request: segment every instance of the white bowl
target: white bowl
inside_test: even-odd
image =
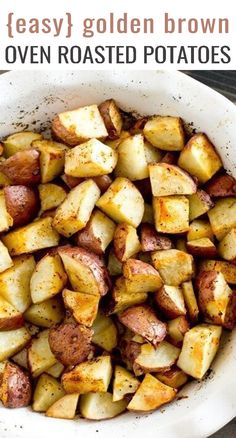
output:
[[[226,168],[236,175],[235,166],[236,148],[236,110],[233,104],[209,88],[178,72],[149,71],[125,72],[98,72],[94,71],[74,72],[37,72],[11,72],[0,77],[0,96],[1,106],[0,125],[0,137],[24,129],[39,129],[48,125],[54,114],[68,108],[72,109],[81,105],[98,102],[110,97],[115,98],[123,109],[136,111],[141,114],[151,114],[156,113],[182,116],[186,121],[193,123],[196,128],[206,132],[216,146],[222,157]],[[152,414],[144,415],[126,414],[111,420],[99,422],[91,422],[79,419],[75,421],[54,420],[32,412],[28,409],[10,410],[1,408],[0,430],[2,438],[39,438],[47,436],[75,438],[79,436],[112,438],[151,438],[155,436],[165,438],[202,438],[207,437],[232,419],[236,414],[236,381],[235,377],[236,361],[236,332],[227,337],[213,365],[213,372],[205,381],[192,383],[182,390],[182,395],[187,396]]]

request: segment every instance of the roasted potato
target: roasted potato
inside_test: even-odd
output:
[[[145,223],[144,222],[141,226],[141,248],[143,252],[155,251],[160,250],[164,250],[173,248],[173,245],[171,241],[168,237],[160,235],[158,235],[155,229],[152,225]]]
[[[99,255],[103,255],[107,247],[113,239],[115,231],[116,225],[112,220],[99,210],[95,209],[92,214],[89,221],[86,226],[83,230],[79,231],[76,237],[76,242],[78,246],[80,246]]]
[[[192,221],[200,216],[201,216],[207,212],[212,208],[213,208],[214,204],[209,195],[203,190],[198,189],[196,193],[192,194],[189,198],[189,217],[190,221]]]
[[[124,263],[123,268],[123,273],[126,280],[126,285],[127,291],[131,293],[146,292],[154,292],[162,286],[163,284],[162,280],[158,272],[151,265],[140,260],[133,259],[129,259]]]
[[[99,198],[100,194],[100,190],[96,184],[92,179],[90,179],[83,182],[71,190],[61,205],[57,208],[55,216],[53,220],[53,227],[61,234],[66,237],[69,237],[74,234],[78,231],[85,227],[90,218],[91,214],[96,202]]]
[[[30,341],[31,337],[29,333],[25,327],[22,327],[14,330],[4,331],[0,331],[0,362],[5,360],[7,359],[18,352],[23,349],[26,344]]]
[[[61,259],[58,254],[47,254],[38,262],[35,268],[30,281],[30,285],[31,297],[34,304],[42,302],[51,298],[60,292],[61,292],[67,281],[67,276],[65,273]]]
[[[177,390],[166,385],[150,374],[146,374],[143,380],[135,394],[131,400],[127,407],[128,410],[136,412],[146,412],[151,411],[158,408],[163,405],[172,401],[176,397]]]
[[[218,246],[218,251],[220,256],[224,259],[228,261],[234,261],[236,258],[236,228],[232,228],[229,232],[221,241]]]
[[[107,264],[108,271],[111,276],[117,276],[122,274],[122,263],[119,261],[114,252],[114,249],[112,248],[109,253],[108,260],[108,266]]]
[[[140,193],[130,180],[126,178],[120,177],[115,179],[108,189],[100,198],[96,203],[97,207],[99,207],[105,213],[115,221],[119,223],[124,222],[136,228],[141,222],[143,216],[144,210],[144,201]]]
[[[35,149],[31,149],[18,152],[13,155],[0,164],[0,169],[10,180],[11,184],[16,185],[30,185],[37,184],[41,181],[40,168],[40,156],[39,152]]]
[[[4,370],[1,377],[0,395],[0,399],[5,407],[10,408],[18,408],[27,406],[30,404],[32,391],[31,388],[31,383],[28,374],[16,365],[8,362],[5,366]]]
[[[96,255],[80,247],[65,247],[58,250],[71,284],[74,290],[78,292],[87,293],[94,295],[105,295],[110,287],[110,282],[109,275],[104,262]]]
[[[123,123],[121,113],[116,103],[112,98],[101,103],[98,107],[99,110],[105,124],[108,133],[109,139],[114,140],[120,137],[121,132]]]
[[[112,149],[117,150],[117,149],[119,145],[124,139],[128,138],[131,134],[129,131],[123,130],[122,130],[119,138],[112,140],[108,138],[106,139],[105,144],[106,144],[112,148]]]
[[[59,362],[66,366],[73,366],[85,361],[88,357],[91,351],[91,342],[93,331],[85,326],[73,323],[62,323],[51,327],[48,338],[51,351]]]
[[[64,144],[56,142],[50,140],[41,140],[35,140],[32,145],[33,148],[37,150],[40,154],[40,163],[41,183],[47,183],[51,181],[62,173],[64,168],[65,158],[65,153],[68,148]]]
[[[93,295],[80,292],[76,292],[66,289],[64,289],[62,294],[64,302],[65,307],[70,310],[73,316],[78,323],[86,326],[91,327],[97,315],[100,297],[97,295]]]
[[[212,229],[210,224],[208,220],[202,219],[196,219],[190,223],[189,230],[187,234],[187,240],[190,241],[199,239],[204,238],[208,238],[212,240],[214,239],[214,237]]]
[[[194,323],[198,320],[199,310],[197,301],[193,287],[192,281],[186,281],[188,282],[183,282],[181,286],[187,311],[188,316],[191,322]]]
[[[162,251],[157,251],[153,252],[152,256],[153,264],[161,276],[165,285],[178,286],[182,283],[191,279],[194,273],[193,257],[185,252],[173,249]]]
[[[117,163],[118,156],[116,151],[111,148],[98,140],[94,138],[90,140],[71,149],[66,152],[65,161],[65,173],[70,176],[77,177],[93,177],[105,175],[111,173],[114,169]]]
[[[56,362],[56,363],[46,370],[46,373],[55,378],[56,378],[60,377],[63,371],[64,371],[64,367],[60,362]]]
[[[9,303],[3,298],[0,295],[0,330],[9,330],[16,329],[23,326],[24,324],[23,314],[16,309]]]
[[[165,285],[155,293],[154,298],[155,296],[155,301],[160,309],[165,315],[167,317],[172,319],[182,315],[186,315],[186,310],[182,291],[179,286],[169,286]]]
[[[161,151],[157,149],[159,148],[155,147],[145,139],[144,140],[144,150],[146,158],[146,160],[148,164],[154,162],[160,162],[162,159],[163,154],[162,151]]]
[[[135,393],[138,388],[140,384],[139,380],[131,373],[124,368],[120,366],[116,365],[115,368],[114,374],[113,389],[113,402],[118,401],[124,399],[126,395],[129,395]]]
[[[187,197],[183,196],[166,196],[164,197],[153,197],[153,205],[155,226],[157,231],[163,233],[181,233],[189,231],[189,201]]]
[[[3,189],[5,198],[6,208],[13,220],[13,226],[17,227],[25,225],[33,220],[36,216],[39,210],[39,206],[38,197],[36,193],[32,188],[24,186],[18,185],[16,186],[8,186]]]
[[[108,314],[117,313],[122,311],[131,306],[145,302],[148,296],[147,293],[131,293],[127,291],[126,285],[126,281],[124,277],[119,277],[116,281],[112,290],[111,299],[108,304],[107,309]]]
[[[215,325],[205,324],[201,324],[194,327],[187,331],[184,337],[183,345],[177,364],[177,366],[189,375],[197,379],[202,379],[206,373],[210,366],[217,352],[219,346],[222,329],[221,327]]]
[[[56,298],[52,298],[40,303],[33,304],[28,308],[24,314],[24,318],[29,322],[38,326],[42,327],[49,328],[55,324],[60,323],[64,316],[64,310],[61,301]]]
[[[59,241],[59,235],[56,230],[52,226],[52,219],[50,216],[45,218],[39,219],[25,226],[12,231],[3,236],[2,239],[3,242],[8,249],[9,253],[14,256],[23,254],[32,253],[41,249],[53,247],[58,245]]]
[[[30,346],[28,350],[28,360],[29,368],[33,377],[37,377],[43,373],[57,362],[56,358],[52,352],[49,343],[49,330],[47,329],[40,332],[37,337],[33,338]]]
[[[81,396],[80,401],[80,411],[84,418],[92,420],[100,420],[105,419],[112,418],[120,414],[126,409],[128,402],[124,399],[117,401],[113,401],[112,393],[104,392],[97,392],[95,393],[91,392]]]
[[[91,105],[76,109],[72,111],[68,111],[58,114],[52,122],[52,131],[55,137],[61,140],[65,143],[71,146],[74,146],[93,138],[102,139],[106,138],[108,135],[103,119],[100,113],[97,105]]]
[[[162,196],[179,195],[191,195],[196,193],[197,187],[194,181],[190,175],[186,172],[177,166],[171,164],[163,163],[157,163],[153,162],[148,165],[153,197],[154,196],[158,197]]]
[[[170,368],[172,369],[166,371],[160,372],[156,374],[156,378],[162,382],[163,383],[169,386],[178,390],[180,388],[188,381],[188,375],[181,370],[176,366],[174,366]]]
[[[21,256],[13,259],[13,266],[6,270],[0,274],[0,295],[7,301],[17,310],[22,313],[25,312],[32,302],[31,298],[30,289],[30,280],[35,267],[35,262],[33,256],[29,255]]]
[[[198,269],[199,267],[199,272],[207,271],[211,271],[213,270],[222,273],[224,277],[226,282],[230,284],[236,284],[236,264],[224,261],[218,260],[204,260],[199,263]]]
[[[211,209],[208,213],[209,220],[214,234],[218,240],[222,240],[231,229],[236,226],[236,199],[231,197],[227,198],[216,200],[215,207]]]
[[[201,183],[206,183],[222,166],[222,162],[212,143],[210,141],[205,134],[199,133],[192,136],[181,152],[179,157],[178,164],[180,167],[187,171],[192,175],[196,176]]]
[[[115,170],[115,175],[118,177],[124,177],[129,178],[130,181],[141,180],[145,179],[149,176],[148,163],[146,157],[144,143],[144,137],[140,134],[136,134],[125,139],[121,141],[117,149],[118,153],[118,161]],[[132,166],[129,165],[132,161]]]
[[[78,185],[85,180],[84,179],[84,178],[73,177],[65,174],[65,173],[61,175],[61,177],[62,181],[66,184],[69,189],[72,189]]]
[[[103,313],[99,312],[92,326],[93,334],[92,338],[92,342],[102,348],[106,351],[110,352],[111,351],[117,346],[118,340],[118,334],[116,326],[112,319],[109,317],[104,315]]]
[[[196,257],[202,257],[209,258],[216,257],[217,255],[217,250],[214,244],[210,238],[206,237],[205,238],[195,239],[197,240],[192,240],[187,242],[187,249],[189,253]]]
[[[146,340],[150,342],[155,346],[159,343],[166,337],[167,331],[166,324],[159,320],[156,315],[153,309],[146,305],[137,305],[132,307],[131,307],[118,314],[118,318],[120,322],[131,330],[135,333],[142,336]]]
[[[56,184],[48,183],[46,184],[40,184],[38,187],[41,206],[41,210],[42,212],[47,211],[53,209],[57,207],[63,202],[66,197],[66,192],[63,187],[60,186]]]
[[[50,406],[46,412],[46,416],[49,417],[63,419],[73,419],[75,418],[77,406],[79,398],[79,394],[67,394],[55,402]]]
[[[170,337],[170,341],[174,343],[177,347],[181,346],[185,334],[189,329],[190,327],[187,319],[186,316],[182,315],[174,319],[173,319],[167,323],[167,328],[168,336]]]
[[[155,348],[149,344],[142,344],[140,348],[140,352],[136,358],[134,363],[142,370],[142,373],[164,371],[170,369],[171,366],[176,363],[180,353],[180,349],[176,347],[168,342],[162,340]]]
[[[144,135],[149,142],[154,146],[162,150],[169,151],[181,151],[184,146],[185,138],[183,126],[181,119],[177,117],[159,116],[154,116],[147,121],[143,129]]]
[[[203,272],[199,274],[197,278],[198,296],[198,301],[200,310],[202,314],[207,322],[211,322],[215,324],[224,326],[224,323],[227,310],[233,292],[232,291],[226,282],[222,273],[214,271]]]
[[[40,140],[42,139],[42,135],[38,133],[34,132],[27,131],[23,131],[11,135],[6,138],[3,143],[4,147],[4,154],[6,158],[8,158],[18,152],[21,151],[28,149],[32,146],[32,142],[35,140]]]
[[[161,160],[162,163],[173,164],[173,165],[177,164],[178,156],[175,152],[166,152],[163,156]]]
[[[111,359],[110,356],[99,356],[93,360],[84,362],[76,366],[73,370],[66,372],[62,375],[62,384],[67,394],[68,393],[75,393],[86,394],[90,392],[106,392],[108,388],[111,379],[112,371]]]
[[[46,374],[42,374],[39,378],[33,395],[33,402],[32,407],[34,411],[41,412],[46,412],[49,408],[51,406],[58,400],[65,395],[65,391],[63,389],[61,384],[53,377]]]
[[[0,273],[4,272],[6,270],[12,266],[13,264],[13,262],[9,254],[8,250],[4,244],[3,244],[1,240],[0,241]]]
[[[121,223],[117,225],[114,234],[114,239],[113,243],[114,247],[114,252],[117,258],[120,262],[124,262],[136,254],[141,250],[141,246],[139,240],[136,229],[132,226],[126,223]]]
[[[25,347],[17,353],[11,358],[13,362],[20,366],[20,367],[25,369],[27,370],[29,369],[28,364],[28,346]]]
[[[234,177],[226,174],[227,175],[218,175],[208,182],[205,188],[206,192],[211,196],[216,197],[226,197],[230,196],[231,197],[236,196],[236,181]]]
[[[1,213],[0,218],[0,233],[1,233],[8,230],[13,224],[13,219],[10,215],[7,210],[6,202],[3,190],[0,190],[0,209]]]

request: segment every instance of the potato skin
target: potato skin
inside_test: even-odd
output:
[[[113,180],[112,179],[109,175],[103,175],[95,177],[92,178],[99,188],[102,194],[105,193],[111,184]]]
[[[103,119],[107,130],[108,131],[109,139],[114,140],[118,138],[119,138],[121,132],[122,124],[122,120],[121,115],[119,109],[116,105],[115,101],[112,98],[101,103],[98,108]],[[115,123],[114,123],[112,115],[112,112],[114,112]]]
[[[145,252],[160,250],[164,250],[173,248],[173,244],[169,238],[161,235],[158,235],[153,225],[147,223],[143,223],[142,225],[141,223],[141,241],[142,251]]]
[[[40,154],[36,149],[31,149],[18,152],[3,162],[0,169],[10,180],[13,185],[30,185],[37,184],[41,181],[40,168],[40,160],[39,162]]]
[[[231,330],[235,327],[236,323],[236,292],[234,289],[228,305],[225,317],[224,326],[226,329]]]
[[[8,186],[4,188],[4,192],[7,211],[13,219],[13,226],[16,227],[25,225],[33,220],[36,216],[38,212],[39,208],[39,200],[35,190],[29,187],[21,185],[17,185],[15,186]]]
[[[164,286],[156,292],[154,296],[154,298],[158,306],[165,316],[171,319],[173,319],[186,314],[186,310],[184,306],[183,309],[179,309],[177,305],[173,302],[171,298],[166,291],[165,287],[169,287],[168,286]]]
[[[236,181],[234,177],[226,174],[227,175],[222,175],[214,177],[211,181],[208,182],[205,188],[206,192],[211,196],[216,197],[225,197],[229,196],[234,197],[236,196]]]
[[[53,326],[50,330],[49,335],[49,344],[52,351],[55,356],[63,365],[68,366],[76,365],[86,360],[89,354],[92,350],[91,343],[92,336],[93,334],[93,330],[81,325],[74,323],[64,323]]]
[[[119,321],[135,333],[140,335],[150,342],[155,346],[165,338],[167,331],[166,324],[161,321],[156,317],[155,313],[152,308],[146,305],[138,305],[129,308],[122,312],[118,315]]]
[[[174,152],[166,152],[166,153],[161,160],[162,163],[171,164],[175,165],[176,164],[177,164],[178,157],[177,156]]]
[[[53,138],[58,141],[62,141],[66,144],[72,146],[78,145],[78,141],[77,136],[74,132],[69,130],[64,127],[60,120],[59,116],[57,115],[52,122],[51,128],[52,130]]]
[[[1,331],[6,330],[12,330],[17,329],[24,326],[24,320],[23,315],[19,313],[19,314],[13,317],[9,318],[1,319],[0,322],[0,329]]]
[[[28,406],[31,400],[32,391],[31,387],[31,383],[28,374],[22,370],[19,366],[8,362],[5,367],[1,380],[0,394],[0,398],[4,406],[8,408],[18,408]]]

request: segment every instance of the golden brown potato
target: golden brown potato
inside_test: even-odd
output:
[[[25,327],[22,327],[14,330],[4,331],[0,331],[0,362],[4,361],[24,348],[26,344],[30,341],[31,337],[29,333]]]
[[[167,331],[166,324],[161,321],[157,318],[155,313],[153,309],[146,305],[136,305],[125,310],[121,313],[117,315],[120,322],[131,330],[135,333],[142,336],[145,339],[150,342],[155,346],[165,338]]]
[[[214,238],[214,237],[212,229],[210,224],[208,220],[202,219],[197,219],[190,223],[189,230],[187,234],[187,240],[190,241],[203,238],[208,238],[212,240],[213,242]]]
[[[28,364],[28,346],[27,346],[21,350],[13,356],[11,358],[12,361],[21,367],[27,370],[29,369]]]
[[[96,202],[99,198],[100,194],[100,190],[96,184],[92,179],[88,179],[77,186],[71,190],[61,205],[57,208],[55,216],[53,220],[53,227],[61,234],[66,237],[69,237],[85,227],[89,220],[94,207]]]
[[[9,254],[8,250],[5,246],[0,239],[0,273],[1,273],[9,268],[13,265],[13,262]]]
[[[212,143],[210,141],[205,134],[199,133],[192,136],[181,152],[178,161],[178,165],[182,168],[198,178],[201,183],[207,182],[222,166],[222,162]]]
[[[25,320],[31,323],[41,327],[49,328],[55,324],[60,323],[64,316],[64,309],[60,300],[56,298],[51,298],[41,303],[33,304],[28,308],[24,315]]]
[[[62,173],[64,168],[66,150],[69,149],[64,144],[56,142],[49,140],[35,140],[32,145],[34,148],[40,152],[40,165],[41,179],[42,183],[47,183],[51,181]]]
[[[144,150],[146,158],[146,160],[148,164],[154,162],[160,162],[162,159],[162,151],[155,147],[145,139],[144,140]]]
[[[70,111],[68,111],[58,114],[52,122],[52,131],[56,138],[60,139],[65,143],[69,145],[74,146],[93,138],[102,139],[106,138],[108,135],[108,133],[101,115],[97,105],[92,105],[86,106]]]
[[[174,343],[177,347],[181,346],[182,343],[184,338],[185,333],[189,330],[190,327],[187,319],[186,316],[182,315],[176,318],[171,320],[172,321],[168,321],[167,326],[168,335],[170,338],[170,342]]]
[[[206,192],[211,196],[216,197],[226,197],[230,196],[231,197],[236,196],[236,181],[234,177],[226,174],[227,175],[218,175],[208,182],[205,188]]]
[[[220,256],[224,259],[228,261],[235,261],[236,257],[236,228],[232,228],[229,232],[221,241],[218,246],[218,251]]]
[[[163,383],[173,388],[178,389],[187,383],[188,379],[188,377],[186,373],[185,373],[176,366],[173,366],[171,369],[166,371],[157,373],[155,377]]]
[[[111,297],[111,299],[108,304],[107,309],[108,314],[110,314],[120,312],[131,306],[145,302],[148,296],[147,293],[131,293],[127,291],[126,285],[126,281],[124,277],[119,277],[116,281],[112,290]]]
[[[57,363],[57,359],[52,352],[49,343],[49,329],[45,329],[37,334],[37,336],[33,338],[30,346],[28,350],[28,362],[29,368],[33,378],[37,377],[41,374],[48,370],[49,368]]]
[[[149,176],[148,165],[145,152],[144,139],[141,134],[137,134],[122,140],[117,149],[118,153],[118,159],[117,164],[115,170],[115,175],[118,177],[125,177],[132,181],[139,180],[143,180]],[[132,161],[132,167],[130,164]]]
[[[158,272],[149,264],[139,260],[133,259],[129,259],[124,263],[123,268],[123,273],[126,280],[126,285],[127,291],[131,293],[146,292],[154,292],[162,286],[163,282]]]
[[[227,197],[227,198],[216,200],[215,207],[211,209],[208,213],[209,220],[214,234],[218,240],[222,240],[225,236],[230,230],[231,228],[236,227],[236,199],[232,197]]]
[[[190,241],[187,242],[187,251],[195,257],[197,257],[211,258],[217,256],[217,250],[213,242],[207,237],[203,238],[202,238]]]
[[[126,395],[135,393],[138,388],[140,384],[140,383],[136,377],[124,368],[120,366],[116,365],[115,368],[114,374],[113,389],[113,401],[118,401],[124,399]]]
[[[149,118],[144,127],[143,132],[146,138],[153,146],[157,147],[162,150],[169,151],[181,151],[184,146],[185,138],[182,120],[178,117],[160,116],[155,116],[150,118]]]
[[[165,285],[178,286],[182,283],[191,279],[194,273],[193,257],[185,252],[174,249],[162,251],[157,251],[153,252],[152,256],[153,264],[160,274],[163,280]]]
[[[106,192],[99,199],[96,204],[100,209],[115,221],[119,223],[124,222],[136,228],[141,222],[143,216],[144,210],[144,201],[140,193],[132,182],[126,178],[120,177],[115,179]]]
[[[130,402],[127,407],[128,410],[136,412],[146,412],[154,410],[167,403],[171,402],[175,398],[177,390],[166,385],[154,377],[150,374],[146,374],[143,380],[135,394]]]
[[[176,234],[174,233],[181,233],[185,232],[189,230],[189,201],[187,197],[183,196],[167,196],[163,197],[153,197],[153,205],[155,225],[157,232]]]
[[[52,224],[52,217],[47,217],[45,218],[39,219],[25,226],[10,232],[2,237],[3,242],[8,249],[10,254],[14,256],[23,254],[30,253],[37,251],[41,249],[53,247],[58,245],[59,241],[59,235],[56,230],[53,229]]]
[[[197,278],[198,296],[198,301],[200,310],[206,320],[215,324],[224,326],[225,317],[230,301],[233,292],[228,285],[225,280],[223,274],[215,271],[209,271],[200,273]]]
[[[212,208],[213,208],[214,204],[210,197],[208,193],[203,190],[198,189],[196,193],[192,194],[189,198],[189,218],[191,222],[193,220],[204,214]]]
[[[65,395],[65,391],[63,389],[61,384],[53,377],[46,374],[42,374],[39,378],[36,385],[33,397],[33,402],[32,407],[34,411],[39,412],[44,412],[48,410],[50,406],[58,400]]]
[[[236,284],[236,264],[224,261],[219,260],[202,260],[199,264],[199,272],[207,271],[211,271],[213,270],[217,272],[221,272],[223,275],[226,281],[230,284]]]
[[[53,377],[57,378],[61,376],[62,372],[64,371],[64,367],[60,362],[56,362],[56,363],[46,370],[46,373]]]
[[[110,352],[111,351],[117,346],[118,339],[118,335],[116,326],[112,319],[110,317],[106,316],[101,312],[98,312],[97,316],[92,326],[92,329],[94,333],[92,339],[93,344],[97,345],[103,349]]]
[[[199,310],[198,305],[193,287],[192,281],[188,281],[181,284],[183,294],[188,316],[191,322],[194,323],[198,320]]]
[[[108,266],[107,264],[108,271],[111,276],[117,276],[122,274],[122,263],[119,261],[114,252],[114,249],[112,248],[109,253],[108,260]]]
[[[158,235],[155,229],[151,224],[143,223],[141,226],[141,247],[143,252],[155,251],[160,250],[165,250],[173,248],[173,244],[169,238],[161,235]]]
[[[16,153],[30,148],[34,140],[40,140],[42,139],[42,135],[35,132],[23,131],[11,135],[6,138],[3,143],[4,145],[4,154],[6,158],[8,158]]]
[[[91,351],[91,342],[93,331],[86,327],[78,324],[70,323],[62,323],[54,326],[50,329],[49,336],[49,343],[51,350],[59,362],[66,366],[73,366],[85,361],[88,357]]]
[[[116,225],[112,220],[99,210],[95,209],[92,214],[89,221],[84,229],[79,232],[76,237],[76,241],[77,245],[82,247],[95,253],[99,255],[103,255],[107,247],[113,239],[115,231]]]
[[[71,291],[65,288],[62,294],[64,302],[65,307],[69,309],[77,322],[86,326],[91,327],[97,315],[99,302],[100,298],[98,295],[94,295],[78,292]]]
[[[10,215],[7,210],[5,198],[3,190],[0,190],[0,209],[1,213],[0,218],[0,233],[5,232],[3,231],[8,231],[9,227],[11,227],[13,224],[13,219]]]
[[[65,395],[50,406],[46,412],[46,416],[48,417],[64,419],[73,419],[75,418],[77,406],[79,398],[79,394],[67,394],[69,395]]]
[[[115,255],[119,261],[123,262],[127,260],[136,254],[141,250],[141,246],[139,240],[136,229],[132,226],[126,223],[121,223],[117,225],[114,235],[114,239],[113,242]]]
[[[169,318],[176,318],[179,316],[186,314],[186,310],[183,296],[181,288],[176,286],[169,286],[165,285],[155,293],[155,301],[163,313]]]
[[[99,110],[105,124],[108,133],[109,139],[114,140],[119,138],[121,133],[123,123],[121,114],[119,109],[116,103],[112,98],[101,103],[98,107]]]
[[[27,185],[38,184],[41,178],[40,171],[40,162],[39,160],[40,156],[39,152],[35,149],[31,149],[18,152],[1,163],[0,169],[10,180],[12,185]]]
[[[16,329],[23,326],[24,324],[23,314],[16,309],[9,303],[3,298],[0,295],[0,330],[9,330]]]
[[[59,248],[58,252],[63,262],[66,272],[67,273],[71,284],[74,290],[78,292],[87,293],[94,295],[105,295],[108,291],[110,287],[110,281],[107,269],[104,262],[96,255],[80,247],[65,247],[63,248]]]
[[[5,407],[10,408],[18,408],[27,406],[30,404],[32,392],[31,387],[31,383],[28,374],[15,364],[7,363],[5,366],[3,373],[1,377],[0,395],[0,399]]]
[[[201,324],[192,328],[185,334],[183,346],[177,363],[177,366],[181,369],[186,373],[196,379],[202,379],[206,373],[210,366],[217,352],[219,346],[222,329],[221,327],[215,325],[205,324]]]
[[[119,138],[112,140],[108,138],[106,139],[105,144],[106,144],[112,148],[112,149],[117,150],[117,149],[119,145],[124,139],[128,138],[131,134],[130,132],[123,130],[122,130]]]
[[[94,420],[99,420],[113,418],[120,414],[126,409],[128,402],[124,399],[117,401],[113,401],[112,393],[104,392],[98,392],[94,393],[92,392],[81,396],[80,401],[80,411],[83,417],[87,419]]]
[[[17,227],[25,225],[33,220],[36,216],[38,212],[39,208],[39,201],[35,191],[32,188],[21,185],[14,186],[8,186],[3,189],[4,191],[5,201],[7,210],[13,220],[13,226]]]
[[[110,356],[99,356],[93,360],[84,362],[79,364],[71,371],[65,372],[62,377],[62,384],[67,394],[68,393],[76,393],[85,394],[91,392],[106,392],[108,388],[111,379],[112,373],[112,369],[111,360]]]
[[[59,206],[64,200],[66,196],[66,191],[60,186],[56,184],[48,183],[46,184],[40,184],[38,187],[41,206],[41,211],[46,211],[51,210]]]
[[[138,375],[142,374],[146,372],[155,372],[168,370],[172,365],[176,363],[180,353],[180,349],[168,342],[162,341],[155,347],[148,343],[142,344],[140,348],[140,352],[135,359],[134,364],[134,371],[138,370]]]
[[[150,178],[153,196],[157,196],[158,197],[162,196],[179,195],[191,195],[197,192],[197,187],[192,177],[186,172],[177,166],[171,164],[163,163],[155,163],[150,163],[148,167],[149,169]]]

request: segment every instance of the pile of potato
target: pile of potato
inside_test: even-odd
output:
[[[52,417],[74,419],[77,413],[88,419],[99,420],[113,417],[126,410],[140,412],[154,410],[174,399],[179,389],[191,379],[203,379],[218,349],[223,328],[232,330],[236,322],[236,292],[232,289],[236,283],[236,180],[224,171],[221,159],[207,136],[202,133],[191,135],[185,131],[180,117],[154,116],[137,119],[119,109],[114,100],[107,100],[99,106],[91,105],[59,114],[52,122],[52,140],[45,139],[40,133],[22,132],[11,135],[1,143],[0,177],[0,399],[5,407],[12,408],[32,405],[32,409]]]

